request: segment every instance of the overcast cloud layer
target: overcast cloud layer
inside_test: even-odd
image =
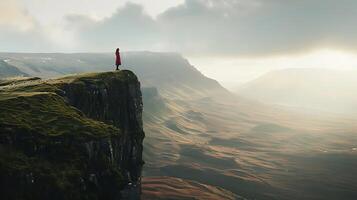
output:
[[[130,3],[118,9],[112,16],[99,20],[95,20],[85,15],[71,15],[66,17],[65,24],[54,27],[44,26],[39,23],[26,11],[26,7],[10,3],[21,1],[1,0],[0,13],[0,51],[109,51],[117,46],[127,50],[143,50],[176,51],[186,55],[215,56],[233,56],[242,55],[253,56],[294,53],[305,50],[324,47],[342,49],[357,50],[357,27],[355,23],[357,19],[357,1],[353,0],[225,0],[187,0],[182,4],[168,9],[154,18],[150,15],[146,14],[142,6]],[[13,9],[10,13],[9,8]]]

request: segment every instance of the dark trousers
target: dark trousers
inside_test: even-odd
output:
[[[116,70],[119,70],[119,67],[118,69],[119,65],[120,64],[116,64]]]

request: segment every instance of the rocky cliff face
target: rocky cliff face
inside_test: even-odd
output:
[[[80,78],[73,82],[65,84],[60,87],[63,91],[63,96],[67,99],[69,103],[83,112],[88,117],[113,125],[121,130],[121,136],[116,140],[112,140],[109,148],[114,162],[117,162],[121,169],[127,171],[131,181],[137,181],[140,177],[141,167],[143,163],[142,158],[142,152],[143,148],[142,143],[144,137],[142,121],[142,114],[143,106],[140,85],[135,75],[129,71],[124,71],[126,79],[107,76],[94,80],[86,77]],[[91,152],[94,148],[89,148]]]
[[[46,81],[37,80],[28,82],[22,81],[17,84],[8,84],[0,88],[0,189],[3,199],[122,199],[120,191],[129,183],[137,185],[141,181],[142,153],[142,143],[144,136],[142,124],[142,103],[140,85],[135,75],[129,71],[88,74]]]

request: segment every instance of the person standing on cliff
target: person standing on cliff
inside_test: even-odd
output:
[[[120,55],[119,48],[117,48],[115,53],[116,57],[116,63],[115,61],[116,66],[116,70],[119,70],[119,68],[118,68],[121,64],[121,59]]]

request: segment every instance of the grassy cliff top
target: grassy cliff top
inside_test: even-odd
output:
[[[54,79],[43,80],[38,78],[19,78],[0,80],[0,91],[17,92],[54,92],[59,93],[59,87],[64,84],[79,84],[84,83],[101,84],[110,81],[126,82],[137,81],[136,75],[132,72],[128,70],[121,70],[121,71],[89,73],[68,75],[60,78]]]
[[[105,82],[110,80],[127,81],[137,81],[137,79],[136,75],[132,72],[128,70],[123,70],[119,71],[106,72],[94,73],[90,73],[78,74],[70,75],[57,79],[51,80],[50,83],[68,83],[82,81],[87,81],[92,82],[94,83],[99,81],[101,82]]]
[[[63,98],[56,94],[51,92],[15,92],[13,93],[0,93],[0,132],[15,133],[19,132],[33,134],[39,134],[49,136],[71,136],[83,138],[89,137],[102,137],[110,135],[118,134],[119,130],[113,126],[97,121],[85,117],[80,111],[66,103]]]
[[[122,71],[114,72],[92,73],[67,76],[62,78],[50,80],[29,79],[28,81],[24,80],[18,81],[14,80],[0,86],[0,133],[11,133],[22,132],[20,133],[39,134],[49,136],[71,136],[83,138],[90,137],[106,137],[104,136],[119,134],[119,130],[115,127],[86,117],[82,112],[71,106],[60,95],[60,85],[65,84],[74,83],[89,82],[94,84],[98,84],[106,82],[110,80],[127,82],[128,81],[137,80],[135,74],[129,71]]]

